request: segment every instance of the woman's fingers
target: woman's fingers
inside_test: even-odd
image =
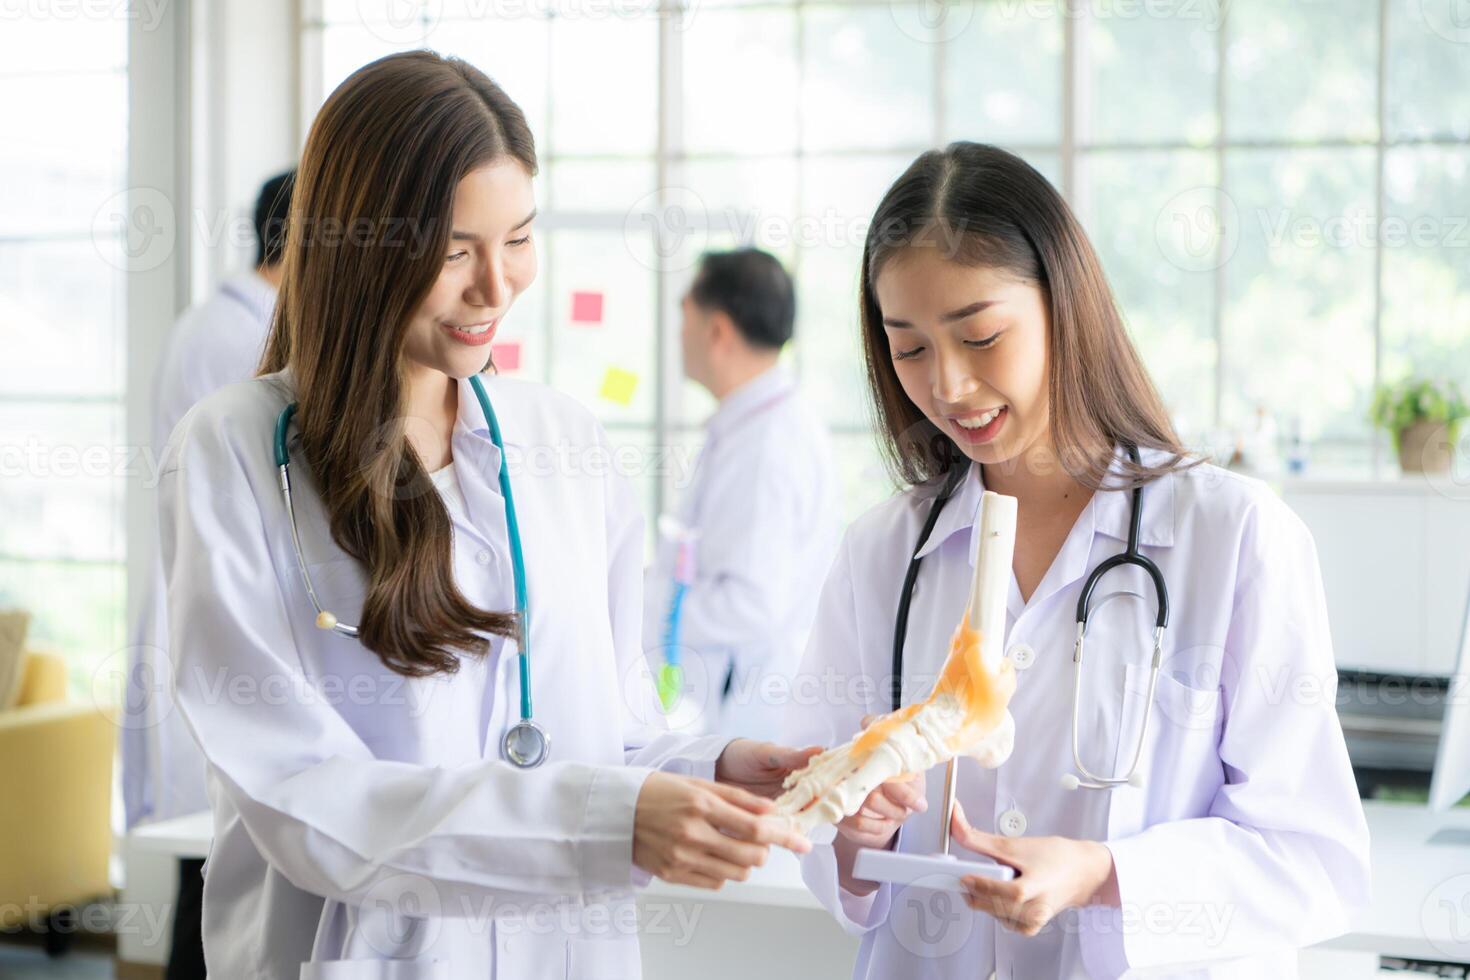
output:
[[[798,853],[807,853],[811,848],[810,842],[784,819],[750,813],[722,799],[712,799],[708,817],[709,823],[734,838],[756,844],[767,845],[775,844]]]
[[[965,902],[971,909],[992,915],[1010,928],[1016,928],[1019,923],[1021,904],[1017,885],[1012,881],[1003,881],[975,875],[961,877]]]
[[[876,792],[882,798],[907,811],[923,812],[927,810],[927,803],[922,782],[916,781],[890,781],[881,784]]]
[[[909,811],[904,807],[894,803],[885,797],[881,792],[875,791],[858,810],[858,814],[879,817],[900,822],[908,816]]]
[[[876,838],[881,837],[885,840],[897,830],[897,823],[888,819],[856,816],[850,819],[850,828],[860,834]]]
[[[758,814],[771,813],[774,809],[774,801],[735,786],[719,783],[700,780],[700,784],[728,803],[739,807],[751,813]]]
[[[710,824],[703,824],[696,828],[693,837],[693,843],[713,855],[741,868],[761,866],[766,862],[770,846],[741,840],[723,833]]]

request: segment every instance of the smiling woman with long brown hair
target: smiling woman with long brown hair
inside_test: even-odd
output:
[[[261,376],[203,400],[175,430],[160,494],[177,703],[206,758],[215,832],[204,888],[204,948],[210,975],[225,977],[465,977],[637,976],[638,954],[630,887],[651,875],[708,888],[745,875],[773,844],[808,846],[766,815],[770,788],[806,754],[745,740],[691,739],[662,731],[639,639],[643,526],[628,485],[609,470],[606,437],[585,408],[543,386],[495,376],[488,344],[536,273],[533,139],[520,110],[489,77],[464,62],[416,51],[383,59],[356,72],[327,99],[308,137],[291,206],[281,293]],[[575,466],[529,466],[549,446]],[[594,914],[547,915],[562,905]]]
[[[1332,697],[1282,700],[1278,684],[1332,691],[1336,676],[1317,556],[1309,532],[1265,484],[1224,471],[1186,454],[1132,343],[1092,245],[1060,194],[1025,161],[997,147],[961,142],[920,155],[885,194],[870,224],[860,272],[861,337],[882,446],[905,489],[852,524],[825,587],[802,674],[879,677],[874,698],[793,713],[787,735],[801,742],[842,741],[864,720],[926,695],[970,596],[978,508],[985,490],[1017,498],[1015,550],[1008,591],[1004,653],[1016,673],[1014,753],[992,770],[962,759],[950,824],[941,776],[883,786],[803,861],[808,882],[849,931],[863,935],[855,977],[1115,978],[1136,969],[1173,977],[1295,977],[1296,949],[1344,932],[1349,908],[1367,898],[1367,830]],[[948,825],[965,859],[988,858],[1015,871],[963,876],[964,900],[980,915],[914,919],[924,905],[853,875],[856,851],[866,847],[932,854]]]

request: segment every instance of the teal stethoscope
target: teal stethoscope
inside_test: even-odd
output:
[[[533,719],[530,674],[530,629],[524,556],[501,430],[479,376],[473,374],[469,380],[485,417],[493,443],[500,453],[499,486],[504,501],[505,517],[513,568],[515,603],[519,632],[517,636],[520,698],[520,720],[507,731],[502,742],[502,753],[505,759],[520,769],[536,768],[548,758],[550,738]],[[308,596],[317,613],[316,626],[354,639],[360,634],[357,627],[339,622],[335,615],[323,608],[314,590],[303,554],[293,505],[289,471],[288,430],[298,405],[292,402],[281,412],[275,428],[274,450],[297,563]]]

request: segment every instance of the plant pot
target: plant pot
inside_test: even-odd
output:
[[[1454,448],[1449,436],[1449,426],[1443,422],[1418,421],[1399,431],[1397,440],[1400,465],[1403,473],[1423,473],[1440,474],[1450,471]]]

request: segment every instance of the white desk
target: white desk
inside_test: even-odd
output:
[[[730,883],[716,893],[654,881],[639,897],[645,926],[659,915],[665,928],[643,935],[645,975],[651,980],[670,976],[749,977],[758,961],[761,978],[849,978],[858,943],[842,931],[805,888],[792,855],[774,851],[772,860],[743,883]],[[1372,976],[1378,955],[1470,963],[1470,810],[1436,814],[1415,805],[1365,803],[1372,836],[1373,902],[1355,919],[1351,933],[1303,953],[1303,976]],[[128,879],[124,902],[169,904],[179,857],[205,857],[213,827],[208,814],[198,814],[138,829],[127,837]],[[161,943],[148,944],[140,934],[119,936],[119,958],[132,962],[159,963],[166,961],[168,928],[164,928]],[[1467,838],[1459,844],[1429,844],[1429,838],[1442,829],[1460,830]],[[158,882],[166,882],[170,892],[158,894]]]

